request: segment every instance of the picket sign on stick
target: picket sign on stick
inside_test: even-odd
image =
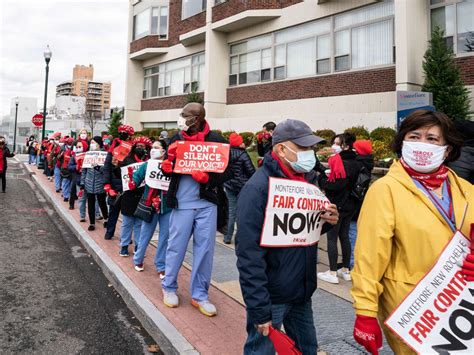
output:
[[[320,218],[330,204],[326,196],[314,185],[310,183],[279,178],[269,178],[269,187],[268,200],[266,209],[264,226],[262,230],[260,245],[266,247],[292,247],[313,245],[319,241],[323,223]]]
[[[105,162],[108,153],[104,151],[89,151],[85,154],[83,163],[82,168],[92,168],[96,166],[103,166]]]
[[[461,232],[457,231],[449,242],[432,268],[419,282],[415,287],[388,318],[384,323],[411,348],[419,354],[474,354],[474,282],[467,282],[461,273],[461,268],[458,263],[464,261],[464,253],[470,242]]]
[[[174,168],[174,173],[187,174],[192,174],[193,171],[199,171],[219,173],[223,173],[227,167],[229,160],[230,145],[228,144],[211,142],[202,142],[176,141],[177,145],[176,158]]]
[[[160,160],[149,160],[148,163],[145,177],[145,181],[148,186],[152,188],[163,190],[167,191],[169,187],[170,177],[165,176],[161,171],[161,167],[162,161]]]
[[[112,153],[113,156],[120,162],[121,162],[127,157],[130,152],[132,148],[132,142],[122,141],[119,146],[115,147]]]
[[[145,162],[139,162],[137,163],[129,164],[129,165],[121,167],[122,186],[124,192],[129,190],[129,182],[130,180],[128,172],[128,168],[131,167],[133,168],[133,172],[137,171],[138,169]],[[143,180],[139,187],[141,187],[145,185],[145,181]]]

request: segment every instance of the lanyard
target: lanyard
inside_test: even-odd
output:
[[[450,201],[449,207],[449,211],[446,211],[443,207],[438,201],[438,198],[428,189],[424,187],[425,191],[429,194],[430,198],[435,204],[439,211],[442,212],[443,217],[446,219],[446,216],[449,220],[448,223],[451,222],[450,224],[455,224],[453,213],[453,205],[451,189],[450,184],[448,180],[446,180],[447,188]]]

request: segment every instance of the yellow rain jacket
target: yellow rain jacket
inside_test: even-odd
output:
[[[391,348],[397,354],[415,354],[403,341],[382,324],[385,320],[430,269],[454,233],[430,199],[418,188],[399,162],[395,160],[386,176],[374,182],[367,193],[358,220],[358,233],[355,251],[355,267],[351,274],[353,282],[352,292],[356,314],[378,318]],[[468,238],[470,223],[474,223],[474,185],[458,177],[454,172],[450,171],[448,177],[451,187],[456,227]]]

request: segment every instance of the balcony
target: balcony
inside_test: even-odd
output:
[[[163,40],[157,35],[149,35],[131,42],[130,45],[130,53],[129,58],[132,60],[142,61],[147,59],[165,54],[169,51],[167,47],[169,43],[168,40]]]
[[[250,27],[263,22],[278,18],[282,15],[283,11],[282,9],[255,9],[253,10],[247,10],[238,13],[234,15],[223,19],[213,23],[212,25],[212,29],[217,31],[224,32],[231,32]]]
[[[206,30],[205,26],[204,26],[197,29],[190,31],[179,36],[180,41],[185,47],[193,45],[205,41]]]

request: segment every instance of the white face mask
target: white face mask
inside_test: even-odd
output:
[[[177,121],[177,128],[185,132],[193,125],[198,121],[196,121],[188,126],[186,123],[187,119],[180,116],[179,117]]]
[[[82,134],[81,133],[80,138],[84,140],[87,139],[87,134]]]
[[[447,149],[448,145],[441,146],[433,144],[418,142],[403,141],[402,150],[402,157],[404,162],[411,168],[421,173],[428,173],[437,170],[444,161],[445,159],[445,153]]]
[[[76,147],[74,147],[73,150],[75,153],[81,153],[83,152],[83,148],[81,147],[82,148]]]
[[[342,147],[340,145],[334,144],[330,147],[335,151],[336,154],[341,152],[342,151]]]
[[[94,151],[98,149],[98,145],[95,143],[91,143],[90,146],[90,150]]]
[[[157,159],[155,160],[161,159],[164,154],[164,150],[160,148],[152,148],[150,151],[150,155],[151,159]]]
[[[58,145],[59,145],[60,141],[59,140],[55,140],[54,143]]]

